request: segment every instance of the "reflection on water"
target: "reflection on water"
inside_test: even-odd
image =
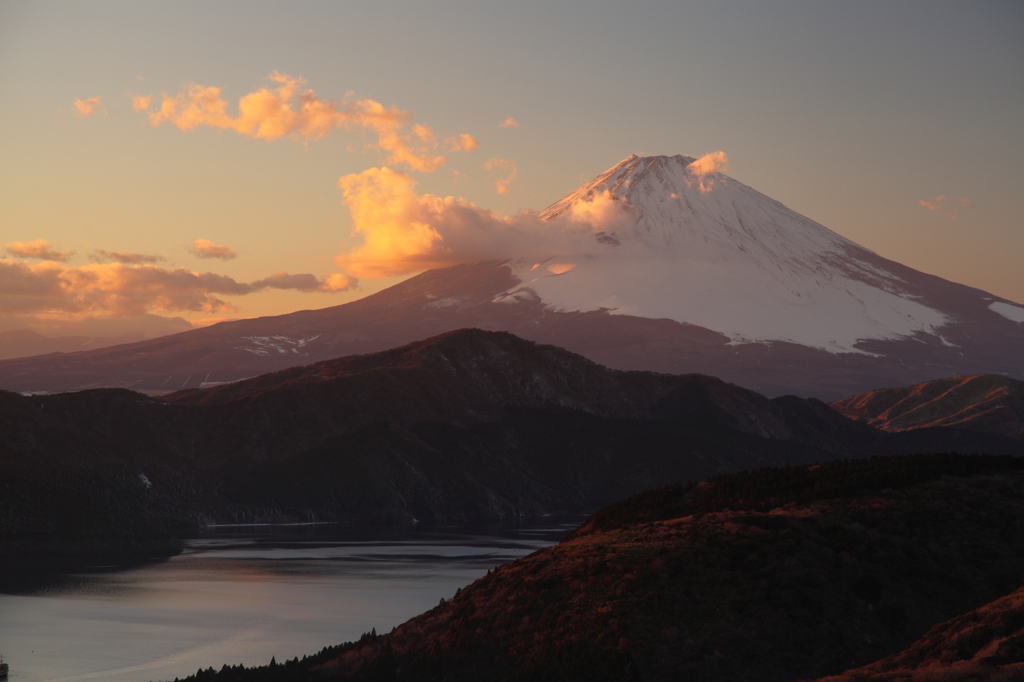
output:
[[[145,566],[58,576],[41,585],[0,594],[0,649],[11,666],[10,681],[77,680],[168,680],[194,673],[199,668],[241,663],[251,666],[316,652],[323,647],[355,639],[372,628],[383,632],[432,607],[496,566],[557,542],[580,518],[553,520],[545,525],[438,528],[401,527],[358,529],[328,525],[301,526],[219,527],[188,542],[184,553],[167,561]]]

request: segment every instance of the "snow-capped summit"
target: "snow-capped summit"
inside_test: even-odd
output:
[[[656,247],[670,246],[679,242],[715,240],[740,245],[760,245],[773,258],[786,257],[792,251],[836,251],[855,244],[830,230],[792,211],[776,201],[688,156],[664,156],[642,157],[633,154],[540,213],[541,219],[550,219],[572,211],[574,207],[597,200],[604,195],[618,203],[635,221],[627,234],[616,235],[628,239],[635,239]]]
[[[564,312],[605,310],[611,314],[673,320],[725,333],[734,343],[786,341],[833,352],[864,352],[855,345],[864,340],[906,338],[919,332],[933,334],[949,320],[944,313],[914,299],[901,277],[887,268],[877,255],[770,198],[688,156],[633,157],[629,157],[539,214],[549,220],[598,201],[614,201],[625,217],[610,231],[598,234],[605,248],[589,254],[555,254],[545,263],[518,262],[512,268],[523,284],[508,291],[501,299],[523,300],[523,290],[530,290],[551,309]]]

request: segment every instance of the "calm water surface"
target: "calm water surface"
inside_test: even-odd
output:
[[[466,528],[393,528],[362,530],[333,526],[219,528],[187,543],[184,553],[165,562],[124,570],[96,571],[58,577],[42,586],[0,595],[0,651],[11,665],[10,682],[73,680],[147,681],[170,680],[224,664],[264,665],[275,655],[278,661],[316,652],[325,646],[353,640],[373,628],[381,633],[428,609],[496,566],[555,543],[582,518],[552,520],[544,525]]]

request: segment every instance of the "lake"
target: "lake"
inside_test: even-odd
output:
[[[142,682],[180,678],[211,666],[219,670],[223,664],[266,665],[274,655],[278,662],[316,652],[326,646],[354,640],[372,628],[384,632],[446,599],[496,566],[556,543],[583,518],[559,518],[532,525],[422,528],[416,526],[361,529],[334,525],[218,527],[187,542],[183,553],[169,560],[133,568],[84,571],[0,594],[0,651],[11,666],[10,681],[108,680]]]

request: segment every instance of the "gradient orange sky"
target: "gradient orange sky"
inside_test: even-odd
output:
[[[217,319],[276,314],[349,302],[464,254],[500,255],[502,225],[537,229],[519,211],[540,210],[628,155],[726,153],[730,175],[887,258],[1024,304],[1024,6],[1019,2],[892,2],[540,3],[271,3],[5,2],[0,10],[0,331],[28,326],[46,334],[162,334]],[[466,215],[495,231],[456,229]],[[442,237],[434,227],[439,219],[457,224]]]

